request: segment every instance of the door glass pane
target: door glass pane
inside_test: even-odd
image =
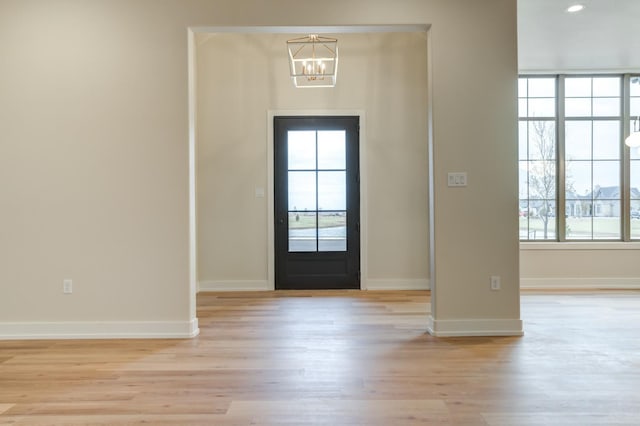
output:
[[[316,212],[289,212],[288,218],[289,230],[288,234],[289,242],[289,252],[314,252],[317,250],[316,217]]]
[[[316,172],[300,171],[288,171],[288,191],[289,211],[312,211],[316,210]]]
[[[318,171],[318,210],[346,210],[346,172],[343,171],[339,172],[332,171],[328,172]]]
[[[346,251],[347,247],[346,238],[346,212],[321,212],[318,216],[318,251]]]
[[[288,141],[287,145],[288,153],[288,170],[312,170],[316,168],[316,131],[288,131]]]
[[[318,169],[334,169],[344,170],[346,167],[345,144],[345,136],[346,132],[343,130],[338,131],[318,131]]]

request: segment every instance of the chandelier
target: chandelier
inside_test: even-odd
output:
[[[287,45],[290,68],[290,75],[295,86],[300,88],[317,87],[334,87],[336,83],[338,60],[338,54],[337,39],[312,34],[308,36],[292,39],[287,41]]]
[[[640,147],[640,127],[638,124],[640,120],[640,117],[636,117],[634,121],[633,131],[630,134],[625,140],[626,145],[632,148]],[[640,85],[640,76],[631,77],[630,82],[631,85],[637,84]],[[633,93],[633,87],[632,90]]]

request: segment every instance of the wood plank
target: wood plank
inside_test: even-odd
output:
[[[7,411],[15,405],[13,404],[1,404],[0,402],[0,415]]]
[[[431,297],[424,291],[287,291],[275,292],[199,293],[198,310],[201,334],[195,339],[15,341],[0,341],[0,424],[54,425],[117,424],[244,425],[470,425],[636,425],[640,409],[640,336],[636,326],[640,321],[640,291],[556,292],[523,292],[522,314],[525,325],[525,337],[436,338],[424,332]]]
[[[272,422],[281,419],[297,420],[301,424],[308,424],[321,419],[332,419],[335,425],[347,422],[356,422],[360,424],[380,424],[395,425],[410,421],[414,423],[436,422],[440,423],[448,421],[449,416],[446,405],[441,400],[385,400],[309,399],[293,404],[289,401],[233,401],[227,413],[227,418],[240,419],[246,418],[255,421]]]

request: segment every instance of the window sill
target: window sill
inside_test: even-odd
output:
[[[632,242],[592,242],[587,242],[520,242],[520,250],[583,250],[640,250],[640,242],[636,241]]]

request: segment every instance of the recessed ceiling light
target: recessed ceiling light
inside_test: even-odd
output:
[[[580,11],[584,9],[584,5],[580,4],[574,4],[576,5],[571,5],[571,6],[567,8],[567,12],[571,13],[575,13]]]

